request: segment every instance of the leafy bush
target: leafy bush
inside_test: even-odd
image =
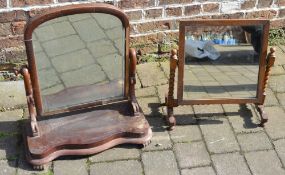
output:
[[[269,44],[270,46],[279,45],[285,44],[285,30],[282,28],[278,29],[271,29],[269,32]]]

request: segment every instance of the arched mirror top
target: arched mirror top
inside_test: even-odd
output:
[[[26,26],[24,35],[24,39],[27,40],[31,40],[32,38],[33,31],[40,25],[50,20],[64,16],[77,14],[84,13],[100,13],[109,14],[115,16],[122,21],[122,23],[123,27],[127,30],[129,30],[129,20],[125,13],[123,12],[119,9],[111,5],[107,4],[79,4],[77,5],[70,5],[56,8],[49,11],[40,15],[36,16],[29,21]]]

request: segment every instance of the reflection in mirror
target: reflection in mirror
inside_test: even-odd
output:
[[[258,79],[259,63],[259,59],[262,40],[262,26],[207,26],[197,25],[195,26],[187,26],[185,32],[185,55],[184,78],[184,83],[183,100],[203,99],[224,98],[256,98]]]
[[[124,96],[124,71],[125,31],[119,18],[108,14],[98,13],[85,13],[60,17],[46,22],[42,24],[34,30],[33,37],[33,45],[34,49],[40,89],[44,112],[48,112],[87,103],[94,102],[100,100],[109,100],[119,98]]]

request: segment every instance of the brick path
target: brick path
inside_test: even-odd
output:
[[[150,63],[139,65],[137,71],[138,78],[137,93],[139,102],[152,127],[154,134],[151,145],[142,149],[137,146],[123,145],[93,156],[61,158],[50,163],[44,171],[40,172],[32,171],[23,158],[23,151],[20,133],[20,124],[22,119],[27,116],[26,101],[22,82],[1,82],[0,89],[0,174],[49,174],[62,175],[66,174],[115,175],[135,175],[139,174],[152,175],[174,175],[178,174],[185,175],[213,175],[217,174],[244,175],[250,174],[259,175],[266,175],[270,174],[279,175],[285,175],[285,67],[285,46],[277,47],[277,59],[270,78],[269,87],[267,91],[266,105],[265,109],[269,116],[269,121],[264,128],[257,127],[259,117],[252,105],[228,105],[186,106],[175,108],[178,125],[174,131],[168,132],[163,120],[164,112],[159,103],[164,102],[164,94],[167,90],[167,77],[169,72],[168,63]]]

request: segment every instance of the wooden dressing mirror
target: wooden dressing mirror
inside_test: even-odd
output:
[[[136,53],[134,49],[129,49],[129,22],[127,16],[120,10],[110,5],[102,4],[87,4],[62,7],[33,18],[27,25],[24,36],[28,59],[28,65],[20,70],[24,78],[30,117],[24,128],[24,134],[27,160],[37,169],[42,169],[44,164],[60,156],[67,155],[84,155],[97,153],[119,144],[127,143],[147,145],[150,141],[152,134],[150,127],[143,114],[136,100],[135,93],[135,81]]]
[[[246,19],[242,20],[184,20],[180,21],[179,36],[179,48],[178,57],[176,49],[172,51],[170,63],[170,72],[169,91],[166,97],[166,102],[168,114],[167,120],[171,130],[176,123],[172,108],[181,105],[196,105],[219,104],[241,104],[252,103],[256,105],[261,117],[261,127],[268,119],[263,109],[265,97],[265,90],[271,67],[274,63],[275,57],[273,48],[269,49],[271,53],[267,54],[269,26],[269,20],[252,20]],[[175,75],[176,67],[178,67],[177,92],[177,99],[174,98]]]

